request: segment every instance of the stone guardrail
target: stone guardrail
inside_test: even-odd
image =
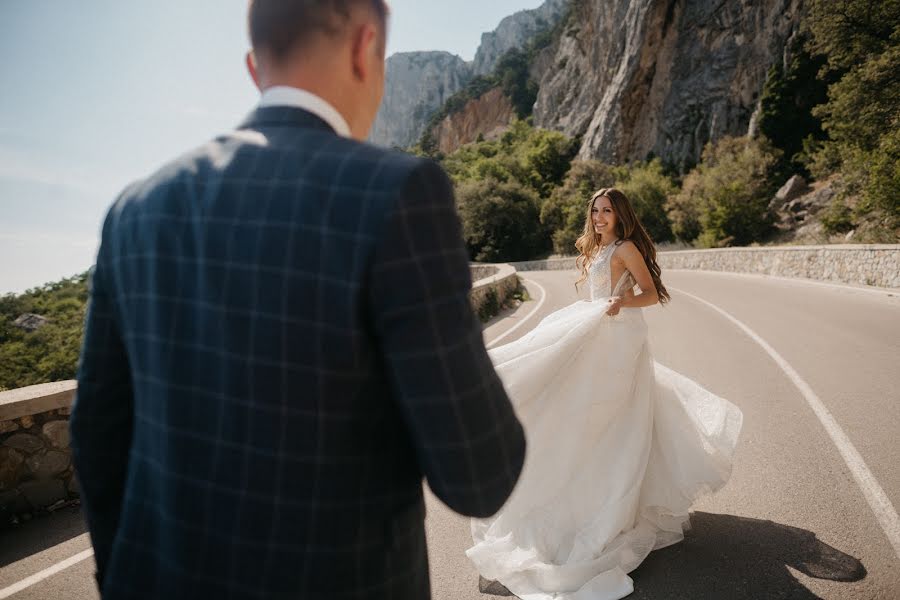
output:
[[[470,299],[473,309],[483,320],[496,313],[503,304],[519,286],[518,278],[516,269],[509,264],[474,264],[470,266],[474,282],[470,295]]]
[[[895,289],[900,288],[900,245],[861,245],[754,247],[726,248],[719,249],[663,251],[657,255],[661,269],[686,269],[758,274],[836,282],[855,285],[864,285]],[[556,259],[511,263],[519,271],[538,270],[575,270],[574,256]]]
[[[75,380],[26,387],[0,393],[0,525],[16,520],[19,515],[29,515],[78,497],[69,445],[69,417],[76,387]]]

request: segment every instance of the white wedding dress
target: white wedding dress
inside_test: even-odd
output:
[[[525,428],[528,446],[524,469],[516,489],[501,511],[491,518],[472,520],[473,546],[466,552],[483,577],[498,581],[523,600],[613,600],[632,593],[633,582],[627,575],[653,550],[682,541],[690,505],[702,495],[720,488],[730,476],[732,457],[743,419],[739,408],[651,359],[642,309],[623,308],[615,318],[605,314],[610,297],[636,285],[627,270],[613,288],[610,261],[616,245],[597,253],[589,268],[590,301],[578,301],[544,318],[533,331],[516,341],[491,350],[489,354]]]

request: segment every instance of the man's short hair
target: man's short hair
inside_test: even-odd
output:
[[[323,34],[330,37],[339,35],[351,16],[352,9],[358,6],[369,7],[379,19],[384,29],[387,23],[388,8],[384,0],[250,0],[248,19],[249,34],[253,48],[268,53],[274,60],[281,60],[297,47],[301,47],[317,35]]]

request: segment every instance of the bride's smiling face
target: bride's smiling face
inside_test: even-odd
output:
[[[591,218],[595,233],[599,235],[603,235],[616,236],[616,230],[617,218],[609,198],[605,196],[599,196],[594,202],[591,211]]]

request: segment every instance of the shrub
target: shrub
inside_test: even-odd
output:
[[[667,198],[675,194],[677,189],[672,179],[664,173],[662,162],[657,158],[648,163],[637,163],[624,169],[624,177],[616,182],[616,187],[623,191],[632,203],[636,214],[655,243],[673,241],[673,234],[670,222],[665,209]]]
[[[547,237],[539,219],[539,198],[534,191],[514,181],[505,182],[491,178],[480,181],[463,182],[457,189],[457,198],[464,236],[470,256],[474,261],[493,262],[519,261],[530,259],[545,251],[549,245]]]
[[[87,273],[32,289],[20,295],[8,294],[0,298],[0,388],[13,389],[30,385],[74,378],[83,334],[83,327],[87,298]],[[32,332],[23,330],[13,325],[13,321],[23,313],[36,313],[50,320],[37,330]]]
[[[670,199],[667,208],[674,232],[681,239],[688,242],[696,240],[702,247],[713,247],[748,244],[761,240],[771,232],[773,217],[767,207],[776,187],[772,176],[781,154],[765,138],[755,139],[725,137],[715,144],[708,144],[703,154],[702,162],[686,177],[681,191]]]

